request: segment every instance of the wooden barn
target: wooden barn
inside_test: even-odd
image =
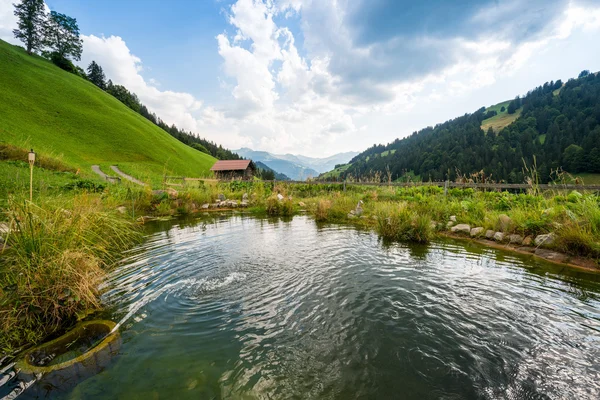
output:
[[[209,169],[214,172],[216,178],[224,180],[252,180],[256,169],[256,167],[252,160],[219,160]]]

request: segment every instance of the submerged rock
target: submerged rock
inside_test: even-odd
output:
[[[553,233],[548,233],[550,234],[545,234],[539,235],[535,238],[534,242],[536,246],[546,246],[554,244],[554,243],[556,239],[556,235]]]
[[[473,237],[480,236],[484,230],[484,228],[482,227],[475,227],[477,228],[472,228],[470,232],[470,236]]]
[[[487,230],[485,234],[485,236],[486,238],[491,240],[492,239],[493,239],[495,232],[496,231],[491,230]]]
[[[543,249],[537,248],[539,249],[536,249],[534,254],[540,257],[553,261],[560,262],[564,262],[567,260],[567,256],[564,254],[544,249]]]
[[[493,240],[497,241],[498,242],[502,242],[504,239],[504,233],[500,232],[495,232],[495,234],[493,236]]]
[[[459,224],[451,228],[451,231],[455,233],[461,233],[470,234],[471,229],[469,225],[467,224]]]
[[[520,235],[516,234],[512,234],[510,235],[509,236],[509,243],[512,244],[522,244],[523,240],[523,237]]]

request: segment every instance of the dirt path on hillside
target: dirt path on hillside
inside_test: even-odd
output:
[[[145,183],[123,172],[116,166],[111,166],[110,168],[115,172],[124,178],[136,184],[144,186],[146,185]]]
[[[108,179],[108,175],[103,172],[100,168],[99,165],[92,165],[91,168],[93,171],[94,172],[100,176],[104,179],[106,180]]]

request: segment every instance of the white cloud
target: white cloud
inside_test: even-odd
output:
[[[11,31],[17,27],[17,19],[14,15],[14,8],[12,5],[15,0],[0,0],[0,39],[8,42],[14,44],[21,44],[18,40],[14,39],[14,35]]]
[[[414,38],[411,51],[424,48],[443,56],[444,64],[418,75],[388,74],[389,62],[394,68],[402,42],[397,38],[363,47],[354,44],[346,19],[345,1],[287,0],[276,1],[240,0],[225,11],[231,31],[217,35],[218,56],[222,58],[223,76],[208,78],[219,80],[220,89],[229,99],[217,104],[208,104],[188,93],[160,90],[157,83],[121,37],[84,35],[84,50],[81,65],[85,67],[94,59],[102,66],[108,78],[136,93],[144,104],[164,120],[231,148],[248,147],[280,153],[289,152],[320,156],[342,151],[363,149],[375,142],[386,142],[420,128],[476,109],[485,103],[502,101],[548,80],[569,77],[582,62],[575,57],[559,58],[554,52],[567,53],[578,46],[587,48],[600,29],[600,9],[571,4],[560,18],[528,40],[516,43],[499,28],[497,33],[473,37],[436,37],[422,36]],[[11,36],[16,22],[5,6],[14,0],[0,0],[0,37]],[[481,23],[511,13],[511,2],[504,8],[497,6],[480,10],[472,19]],[[285,26],[289,18],[299,18],[302,31],[302,48],[297,48],[296,33]],[[600,65],[600,56],[586,53],[583,59],[597,63],[584,66],[591,69]],[[419,69],[419,65],[411,63],[410,54],[396,68]],[[365,74],[365,68],[372,68],[377,74]]]

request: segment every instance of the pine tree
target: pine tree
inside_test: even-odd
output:
[[[44,2],[43,0],[22,0],[21,3],[15,5],[14,15],[19,19],[17,23],[18,29],[13,30],[14,37],[25,43],[27,52],[31,55],[33,51],[40,49],[43,44],[43,29],[46,16]]]
[[[101,66],[94,61],[92,61],[89,65],[87,69],[87,76],[90,82],[94,83],[97,86],[103,90],[107,89],[106,88],[105,75]]]

